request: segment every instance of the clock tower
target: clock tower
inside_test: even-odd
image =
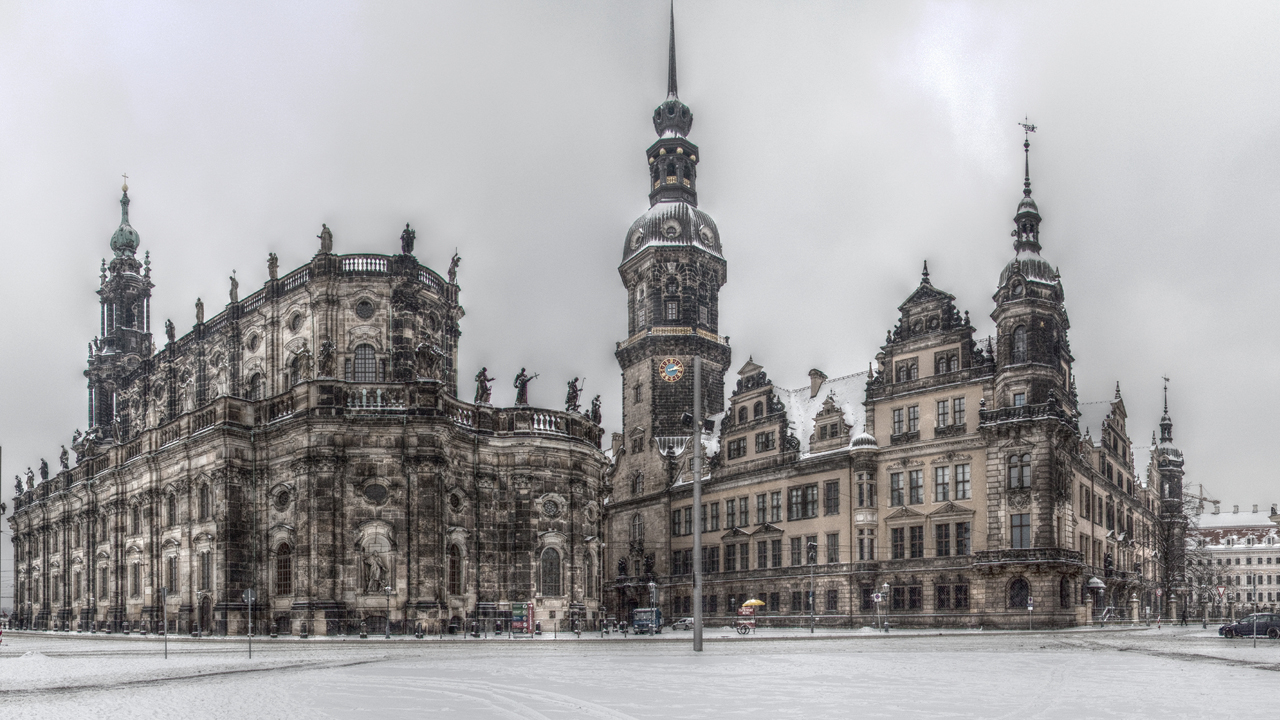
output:
[[[658,139],[647,149],[650,209],[634,222],[626,234],[619,273],[627,292],[627,338],[617,344],[616,356],[622,371],[623,443],[615,472],[612,503],[627,502],[660,496],[688,470],[689,442],[694,429],[682,419],[693,407],[693,358],[702,357],[704,406],[707,415],[723,410],[724,374],[731,357],[728,339],[718,335],[718,294],[727,277],[718,229],[711,217],[697,206],[697,167],[701,158],[699,148],[687,139],[694,116],[677,94],[674,22],[672,18],[669,51],[668,96],[654,111],[653,122]]]

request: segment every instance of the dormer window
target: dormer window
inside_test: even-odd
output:
[[[748,421],[748,411],[745,406],[738,409],[738,423],[744,423]]]
[[[764,407],[763,402],[757,401],[753,406],[753,418],[761,418],[764,414]]]

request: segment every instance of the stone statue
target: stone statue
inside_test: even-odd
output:
[[[49,476],[49,468],[48,464],[46,460],[42,458],[40,462],[39,468],[39,472],[41,477],[42,482],[48,480]]]
[[[175,327],[171,320],[166,319],[165,324],[165,332],[168,344],[174,343],[176,339],[176,332]]]
[[[600,425],[602,421],[601,404],[601,395],[596,395],[591,402],[590,415],[591,421],[597,425]]]
[[[234,304],[239,302],[238,293],[238,288],[239,284],[235,274],[234,269],[230,279],[230,302]]]
[[[385,586],[384,581],[386,573],[386,568],[378,554],[371,553],[366,556],[365,561],[367,572],[368,582],[366,588],[366,592],[371,593],[382,593]]]
[[[82,438],[82,434],[78,428],[73,432],[72,440],[73,438],[73,445],[78,444]]]
[[[20,475],[15,474],[15,497],[19,496],[23,493],[23,489],[22,480]]]
[[[273,253],[269,253],[268,263],[269,280],[278,280],[278,259],[276,254],[272,252]]]
[[[219,354],[214,363],[214,382],[216,393],[216,397],[224,396],[229,394],[229,382],[228,361],[225,356]]]
[[[69,454],[64,444],[61,448],[59,459],[61,470],[69,470]]]
[[[416,233],[407,222],[405,228],[400,237],[402,253],[407,255],[413,253],[414,246],[416,238]]]
[[[494,378],[487,376],[487,367],[482,367],[481,371],[476,376],[477,388],[475,396],[475,403],[489,403],[491,398],[491,383]]]
[[[204,324],[204,305],[201,298],[197,298],[196,305],[196,320],[197,324]]]
[[[527,386],[530,381],[538,377],[537,373],[531,376],[526,373],[526,369],[522,367],[520,373],[516,376],[513,384],[517,391],[515,405],[528,405],[528,393]]]
[[[617,564],[618,574],[620,576],[627,576],[627,560],[624,558],[620,558]]]
[[[455,252],[452,258],[450,266],[448,270],[448,280],[450,284],[456,284],[457,270],[461,260],[460,256]]]
[[[318,362],[319,375],[322,377],[334,377],[335,346],[330,340],[326,339],[321,344],[319,349]]]
[[[322,230],[321,234],[317,236],[321,241],[320,250],[320,254],[328,254],[332,253],[333,243],[333,236],[331,231],[327,226],[327,224],[322,224]]]
[[[580,395],[580,389],[578,385],[579,379],[576,377],[567,383],[568,387],[565,403],[566,412],[578,412],[580,409],[579,401]]]
[[[26,472],[26,482],[28,490],[33,490],[35,487],[35,477],[32,470],[29,466]]]
[[[299,372],[300,380],[309,380],[313,377],[314,363],[314,358],[312,353],[308,347],[305,338],[302,342],[302,346],[298,353],[299,363]]]
[[[417,366],[417,374],[422,377],[435,377],[438,371],[437,354],[431,344],[425,341],[419,343],[415,349],[415,359]]]

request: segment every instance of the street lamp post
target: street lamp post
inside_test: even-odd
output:
[[[811,615],[811,634],[815,634],[816,620],[816,601],[815,578],[817,559],[817,551],[818,547],[816,542],[811,542],[807,544],[808,558],[810,565],[810,583],[809,596]]]
[[[882,586],[882,597],[884,602],[888,602],[890,590],[891,590],[889,583],[885,582]],[[886,610],[882,622],[883,631],[887,634],[889,631],[888,614],[888,610]]]
[[[390,629],[390,598],[394,588],[387,586],[383,588],[386,595],[386,611],[385,634],[385,639],[390,640],[391,636]]]

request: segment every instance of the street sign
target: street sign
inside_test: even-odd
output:
[[[243,593],[243,598],[244,602],[249,603],[253,603],[255,597],[253,589],[246,589]]]
[[[1226,591],[1226,586],[1220,585],[1216,587],[1216,591],[1219,602],[1220,601],[1224,600]]]
[[[878,592],[872,595],[873,602],[880,603],[883,599],[883,595]]]
[[[1163,593],[1162,589],[1158,588],[1157,588],[1155,592],[1157,597],[1161,597]]]

